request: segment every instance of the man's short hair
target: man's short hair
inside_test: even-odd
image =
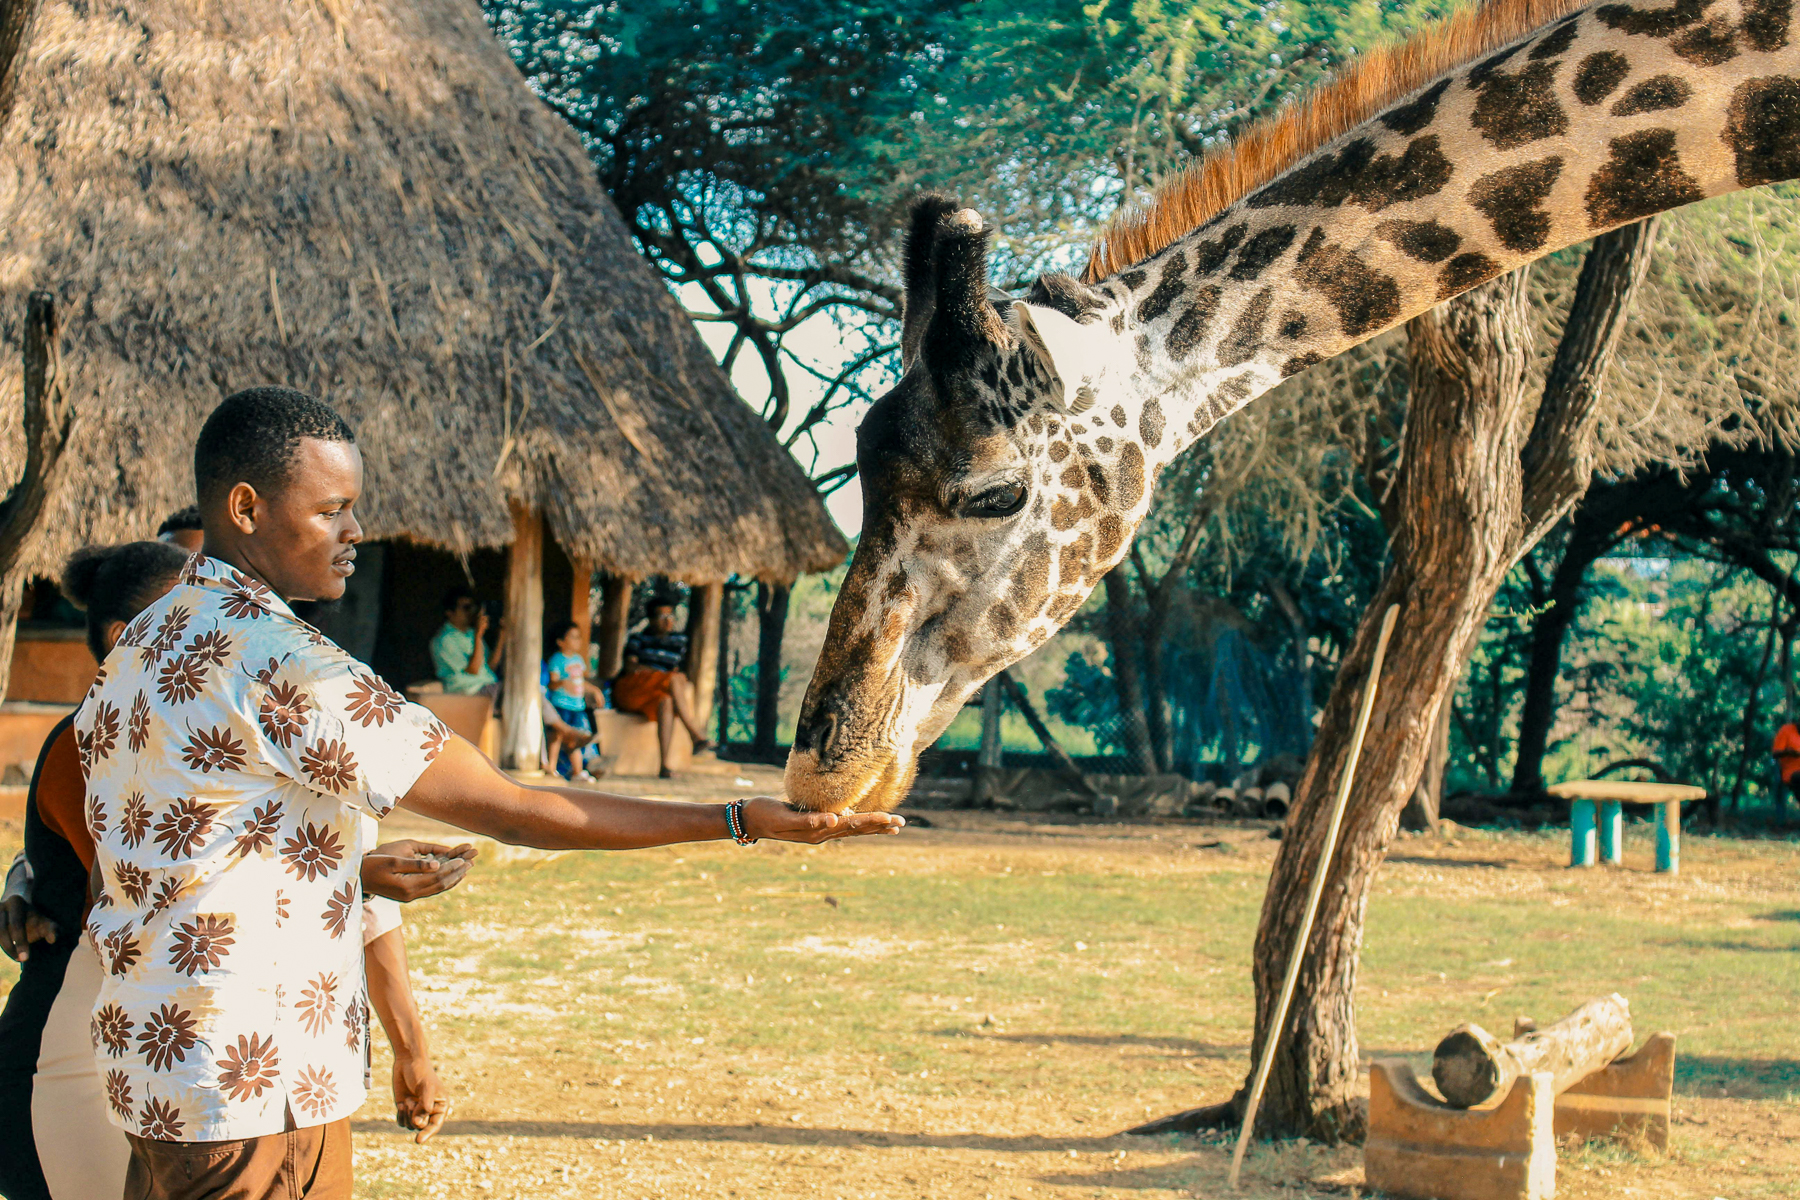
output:
[[[156,537],[160,539],[171,533],[202,530],[203,526],[198,504],[192,504],[170,514],[163,521],[156,531]]]
[[[654,615],[659,608],[667,608],[672,614],[678,607],[678,603],[674,598],[667,595],[652,596],[646,603],[645,610],[646,619]]]
[[[466,585],[454,585],[444,593],[442,605],[443,610],[448,611],[455,609],[459,602],[464,599],[475,600],[474,592]]]
[[[301,440],[310,438],[326,442],[355,442],[354,432],[335,410],[310,395],[287,388],[261,387],[240,391],[226,398],[208,417],[197,440],[194,456],[195,489],[201,505],[210,505],[240,482],[248,483],[260,493],[273,494],[286,480]]]

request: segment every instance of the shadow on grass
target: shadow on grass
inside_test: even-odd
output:
[[[1767,921],[1800,921],[1800,911],[1777,911],[1758,915],[1756,919]]]
[[[1391,864],[1401,864],[1458,869],[1509,869],[1523,865],[1504,860],[1443,858],[1430,856],[1390,855],[1384,862]]]
[[[642,1141],[649,1137],[658,1141],[755,1144],[768,1146],[957,1149],[1020,1153],[1115,1150],[1121,1146],[1143,1146],[1139,1139],[1120,1140],[1123,1135],[1084,1137],[1009,1136],[974,1134],[920,1134],[876,1130],[809,1128],[802,1125],[730,1125],[564,1121],[468,1120],[447,1122],[439,1137],[469,1136],[598,1139]],[[351,1122],[353,1132],[408,1136],[390,1121],[369,1120]]]
[[[1108,1047],[1139,1047],[1175,1051],[1212,1059],[1227,1059],[1243,1057],[1248,1054],[1249,1046],[1242,1044],[1224,1045],[1174,1037],[1125,1034],[1111,1035],[1094,1035],[1017,1032],[988,1032],[980,1029],[946,1028],[936,1031],[936,1036],[1032,1045],[1045,1045],[1053,1043],[1075,1046]]]
[[[1677,1051],[1673,1092],[1679,1096],[1760,1100],[1783,1099],[1800,1093],[1800,1062],[1792,1059],[1742,1058],[1685,1055]]]

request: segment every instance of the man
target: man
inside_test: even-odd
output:
[[[578,789],[523,787],[292,614],[289,600],[336,600],[355,566],[362,465],[352,432],[330,407],[287,389],[257,389],[227,398],[205,423],[194,454],[205,547],[173,589],[130,624],[76,716],[101,893],[86,928],[106,968],[91,1026],[114,1120],[133,1145],[127,1194],[135,1200],[302,1197],[345,1200],[352,1194],[348,1118],[361,1103],[368,1013],[355,920],[364,813],[378,817],[397,805],[503,841],[549,848],[634,848],[732,836],[817,842],[854,834],[897,832],[903,821],[883,814],[806,814],[764,797],[724,805],[657,802]]]
[[[614,708],[639,714],[658,725],[661,764],[659,774],[663,779],[673,776],[669,764],[675,723],[678,719],[689,732],[696,753],[710,746],[692,711],[687,678],[682,670],[688,647],[688,636],[675,630],[675,602],[665,597],[656,597],[647,604],[645,627],[627,638],[621,669],[613,684]]]
[[[490,652],[484,642],[489,618],[468,588],[458,585],[447,592],[444,599],[445,623],[431,640],[430,649],[435,671],[446,692],[452,694],[496,696],[498,692],[498,673],[505,647],[499,643]]]

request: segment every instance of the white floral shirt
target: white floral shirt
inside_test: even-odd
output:
[[[362,1104],[369,1010],[363,980],[359,867],[364,847],[363,814],[384,815],[419,777],[450,736],[446,728],[300,619],[269,589],[220,560],[195,555],[175,588],[132,622],[105,661],[75,720],[77,743],[87,778],[87,816],[104,885],[87,928],[106,970],[91,1027],[114,1123],[145,1138],[193,1142],[255,1137],[336,1121]]]

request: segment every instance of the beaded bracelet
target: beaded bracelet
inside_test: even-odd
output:
[[[726,815],[729,832],[738,845],[753,845],[758,839],[747,836],[743,815],[744,800],[740,799],[726,805]]]

